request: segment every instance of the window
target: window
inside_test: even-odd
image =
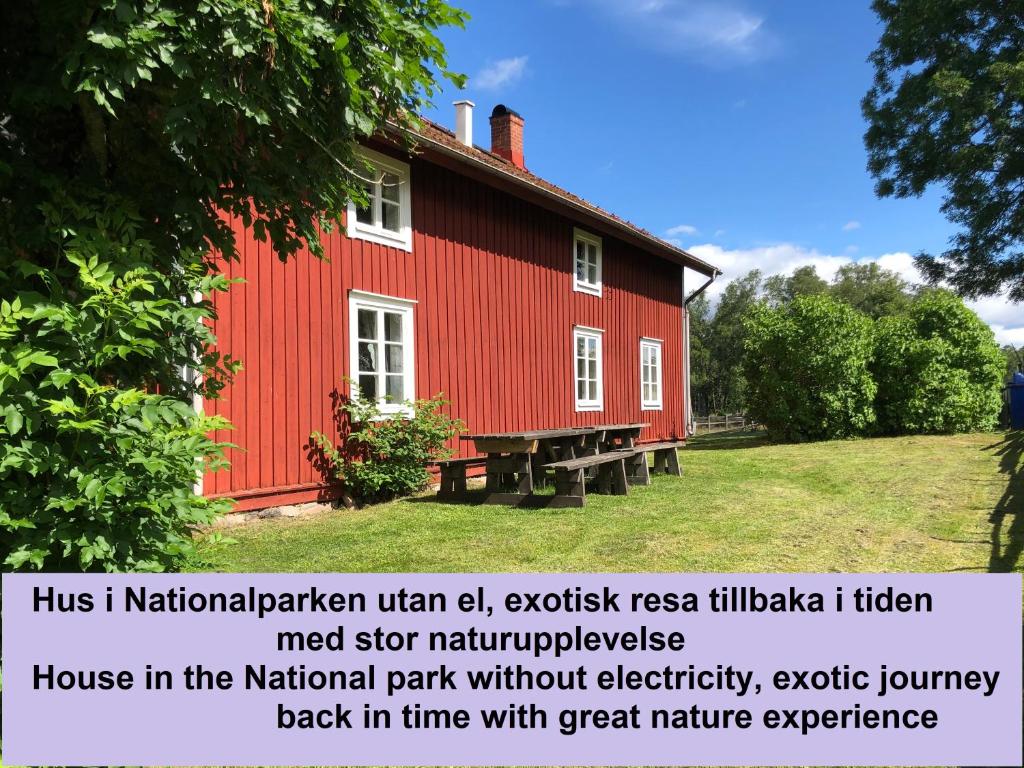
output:
[[[602,239],[575,228],[574,233],[574,256],[575,260],[574,283],[574,290],[598,296],[602,296]]]
[[[662,342],[658,340],[645,338],[640,340],[641,380],[641,404],[643,410],[661,410],[663,406],[662,387]]]
[[[366,206],[358,206],[354,201],[348,204],[348,236],[412,251],[410,172],[407,164],[368,149],[361,149],[360,154],[371,166],[369,181],[373,183],[363,183],[369,200]]]
[[[576,411],[598,411],[603,410],[602,331],[578,326],[574,328],[575,391]]]
[[[377,402],[381,412],[386,414],[411,413],[410,403],[415,399],[414,384],[413,301],[393,298],[357,291],[350,291],[350,368],[352,380],[358,387],[360,396]]]

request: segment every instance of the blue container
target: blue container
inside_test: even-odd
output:
[[[1024,429],[1024,383],[1012,383],[1007,386],[1009,397],[1009,402],[1010,420],[1011,428],[1015,430]]]

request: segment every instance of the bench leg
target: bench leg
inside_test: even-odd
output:
[[[465,496],[468,490],[467,481],[467,467],[463,465],[456,468],[452,481],[452,491],[455,496]]]
[[[666,472],[666,453],[664,450],[654,451],[655,462],[653,470],[655,474],[662,474]]]
[[[624,459],[612,463],[611,467],[612,489],[613,494],[623,496],[628,495],[628,486]]]
[[[612,469],[611,464],[607,463],[597,466],[597,480],[599,492],[603,494],[611,494],[613,482],[612,475]],[[621,462],[614,462],[620,465]]]
[[[555,495],[549,505],[553,507],[582,507],[586,496],[585,483],[582,469],[573,470],[555,469]]]
[[[496,493],[500,490],[502,476],[495,465],[500,458],[500,454],[491,453],[487,455],[486,474],[486,489],[488,493]]]
[[[440,478],[439,489],[437,495],[438,499],[450,498],[454,493],[454,487],[449,468],[443,466],[440,471]]]
[[[681,476],[682,472],[679,464],[677,450],[674,448],[667,450],[667,473],[676,476]]]
[[[521,458],[521,464],[519,471],[517,485],[517,489],[520,494],[528,495],[532,494],[534,489],[532,467],[532,458],[529,454]]]
[[[646,452],[640,452],[631,459],[627,461],[627,480],[629,484],[647,486],[651,484],[649,467]]]
[[[546,471],[544,468],[545,460],[541,452],[531,453],[531,471],[533,482],[535,488],[542,488],[547,486],[547,480]]]

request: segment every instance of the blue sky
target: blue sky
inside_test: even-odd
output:
[[[846,261],[874,259],[914,280],[910,255],[922,250],[941,251],[953,229],[940,213],[940,190],[914,200],[877,200],[866,168],[860,100],[870,85],[873,70],[866,61],[881,31],[867,1],[744,0],[454,0],[473,15],[466,30],[444,32],[452,67],[471,78],[464,93],[448,87],[427,115],[445,126],[454,126],[453,99],[470,98],[476,103],[475,140],[484,147],[489,143],[488,115],[494,104],[505,103],[525,116],[525,162],[532,171],[722,266],[727,281],[755,266],[770,274],[813,261],[826,278]],[[1024,321],[1017,308],[997,297],[972,304],[1003,340],[1024,345]]]

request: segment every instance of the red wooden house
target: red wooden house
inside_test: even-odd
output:
[[[383,139],[364,150],[381,180],[368,188],[372,202],[367,209],[348,208],[344,230],[325,235],[326,262],[301,254],[284,264],[236,220],[241,259],[227,266],[230,276],[246,280],[217,298],[216,334],[222,351],[244,361],[244,370],[219,398],[205,403],[206,412],[227,416],[236,429],[218,436],[244,449],[231,452],[232,470],[204,477],[205,494],[237,498],[239,511],[330,497],[330,481],[317,469],[308,445],[313,430],[336,435],[333,394],[347,394],[346,377],[359,382],[365,395],[388,399],[383,407],[401,411],[401,402],[444,392],[453,413],[477,433],[609,423],[650,422],[641,439],[664,439],[688,434],[686,303],[719,273],[714,267],[532,174],[524,166],[522,117],[500,105],[491,116],[491,151],[472,145],[472,103],[459,102],[456,134],[426,122],[412,154]],[[684,266],[704,276],[696,291],[684,284]]]

